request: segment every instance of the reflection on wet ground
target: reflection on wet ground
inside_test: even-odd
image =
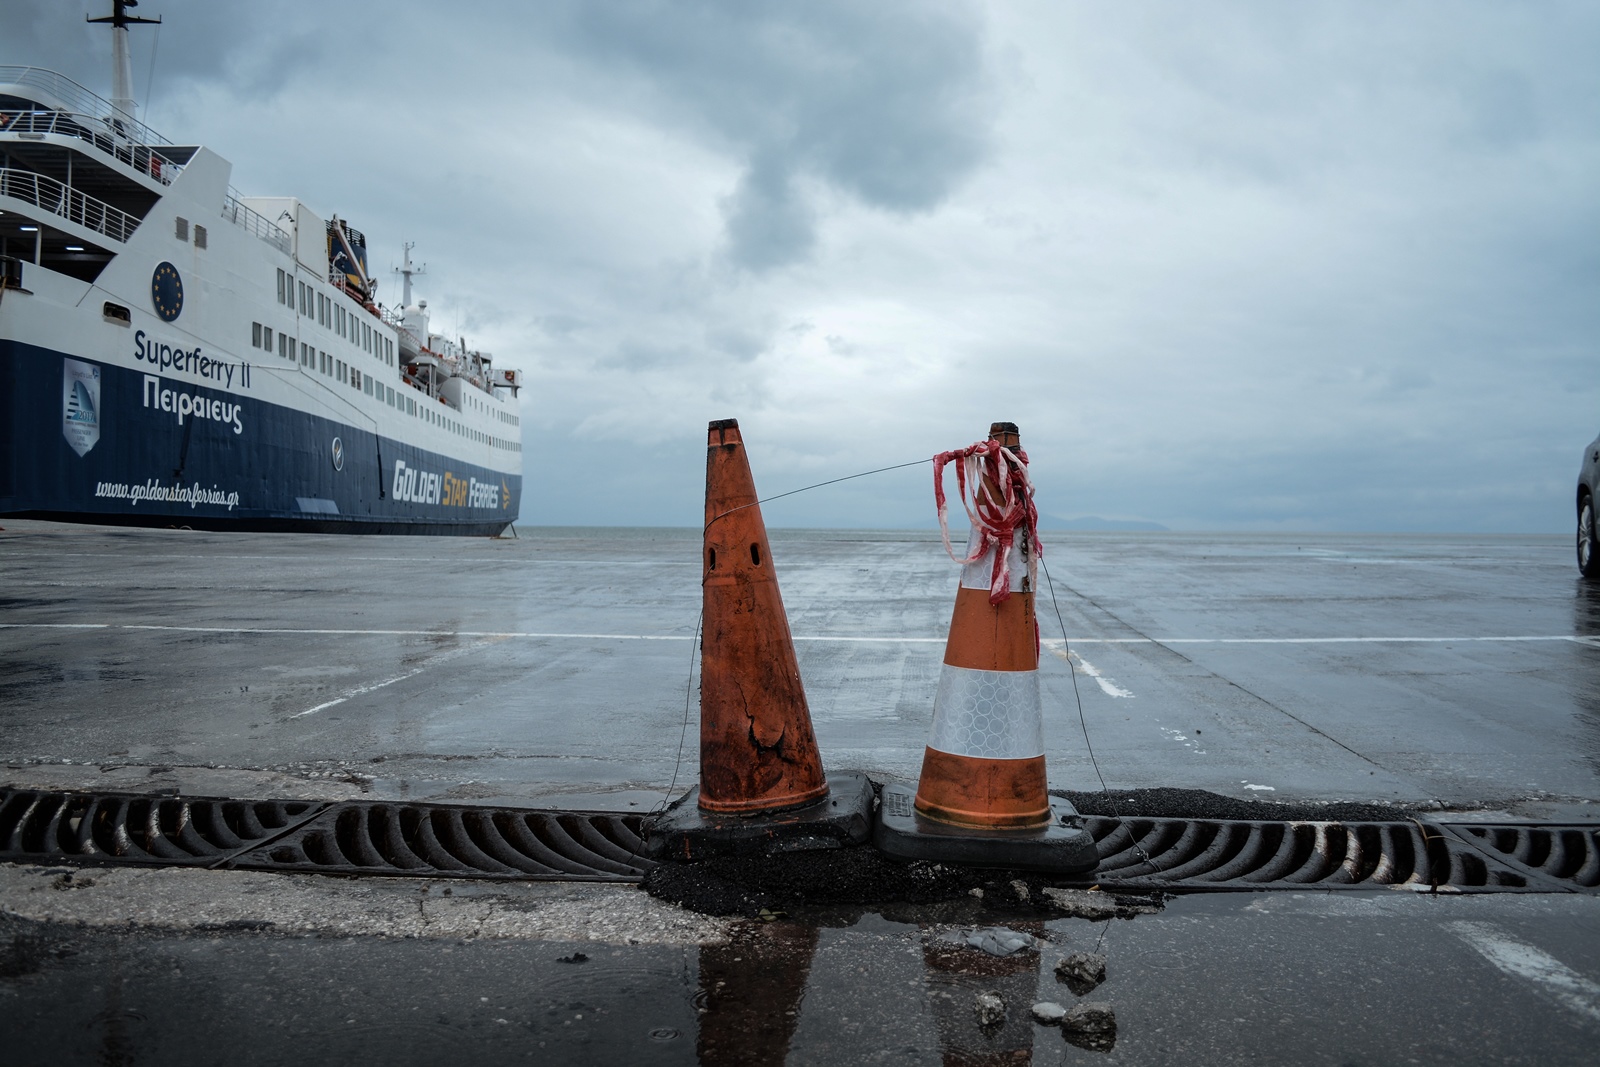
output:
[[[700,947],[698,958],[698,986],[693,999],[698,1014],[697,1051],[701,1063],[715,1067],[782,1061],[795,1031],[820,931],[813,927],[781,922],[765,930],[743,932],[730,944]]]
[[[229,1063],[287,1063],[297,1059],[277,1038],[311,1040],[322,1054],[386,1063],[436,1062],[469,1041],[477,1062],[622,1063],[700,1063],[713,1067],[792,1063],[929,1063],[978,1065],[1034,1062],[1036,1042],[1066,1049],[1060,1029],[1036,1024],[1029,1011],[1040,998],[1071,1004],[1076,1000],[1051,974],[1063,942],[1096,943],[1105,927],[1024,920],[1008,927],[1038,937],[1038,945],[1000,956],[959,942],[963,927],[889,920],[875,912],[815,920],[743,923],[728,942],[695,948],[366,939],[277,938],[243,931],[202,931],[190,936],[76,931],[0,918],[0,1001],[10,1021],[10,1063],[103,1062],[116,1064],[206,1062],[207,1032],[253,1032],[252,1041],[227,1045]],[[979,995],[990,991],[1004,999],[1004,1020],[984,1027],[974,1009]],[[1069,1038],[1084,1048],[1114,1048],[1112,1034]],[[182,1025],[173,1026],[173,1006],[182,1005]]]
[[[1590,948],[1600,936],[1600,898],[1585,895],[1452,898],[1395,894],[1275,893],[1177,898],[1160,913],[1100,922],[989,911],[919,917],[909,908],[743,923],[726,943],[688,946],[482,939],[279,936],[256,930],[205,929],[183,932],[38,924],[0,915],[0,1017],[6,1018],[6,1063],[229,1064],[376,1063],[729,1064],[1308,1063],[1580,1063],[1600,1039],[1600,975]],[[1039,1002],[1113,1005],[1117,1028],[1089,1036],[1033,1021],[1030,1008]],[[1058,961],[1080,951],[1107,957],[1106,981],[1080,997],[1057,975]],[[998,925],[1039,938],[1038,944],[1004,957],[959,942],[976,926]],[[1003,999],[1004,1018],[982,1026],[977,998],[992,991]],[[1539,974],[1495,961],[1543,960]]]

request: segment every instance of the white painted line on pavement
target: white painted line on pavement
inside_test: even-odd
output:
[[[233,628],[215,627],[194,627],[128,624],[116,628],[134,630],[233,634],[254,634],[372,636],[398,636],[508,638],[571,639],[661,641],[687,641],[692,639],[690,635],[662,635],[556,632],[481,631],[455,630],[320,629],[280,627]]]
[[[1070,663],[1075,661],[1085,674],[1094,680],[1105,694],[1115,698],[1131,698],[1135,695],[1118,685],[1099,671],[1096,667],[1082,657],[1080,653],[1074,652],[1069,653],[1059,648],[1051,648],[1053,654]]]
[[[98,623],[72,624],[0,623],[0,629],[113,629],[187,633],[382,636],[477,637],[578,640],[692,641],[690,634],[635,634],[584,632],[469,631],[465,630],[183,626],[173,625]],[[1586,635],[1506,635],[1502,636],[1405,637],[1199,638],[1070,638],[1068,645],[1186,645],[1193,644],[1240,645],[1414,644],[1566,642],[1592,645],[1597,638]],[[946,636],[882,636],[795,634],[793,640],[814,642],[905,644],[944,644]],[[1041,645],[1055,650],[1063,645],[1062,639],[1042,639]]]
[[[495,643],[494,639],[486,639],[433,657],[418,667],[401,675],[373,684],[353,687],[334,699],[289,716],[286,721],[302,718],[343,703],[354,697],[375,691],[419,675],[429,669],[448,661],[477,651],[490,644]]]
[[[289,716],[290,720],[308,716],[343,703],[352,697],[375,691],[423,673],[428,667],[421,667],[404,674],[372,685],[356,687],[334,699]]]
[[[1444,925],[1502,972],[1529,982],[1570,1010],[1595,1022],[1600,1022],[1600,985],[1576,972],[1542,950],[1509,937],[1492,924],[1480,922],[1456,921]]]
[[[325,560],[308,561],[303,557],[286,554],[209,554],[206,559],[251,560],[278,563],[290,562],[301,568],[308,563],[324,563],[333,568],[345,560],[408,563],[426,562],[430,557],[421,555],[386,557],[378,556],[330,557]],[[590,566],[596,561],[588,559],[521,559],[498,557],[491,560],[496,567],[511,565],[549,565]],[[605,559],[605,567],[630,566],[677,566],[698,567],[703,566],[698,559],[620,560]],[[117,552],[113,555],[119,562],[134,559],[171,560],[170,554]],[[106,558],[114,554],[109,552],[62,552],[53,554],[59,556]]]
[[[1159,644],[1163,645],[1200,644],[1329,644],[1356,643],[1453,643],[1476,642],[1575,642],[1586,643],[1591,639],[1578,635],[1507,635],[1495,636],[1424,637],[1420,636],[1263,638],[1160,638],[1146,637],[1124,638],[1072,638],[1069,643],[1073,645],[1090,644]],[[1044,645],[1058,645],[1062,643],[1060,639],[1042,639]]]
[[[100,629],[113,628],[115,624],[97,623],[95,624],[0,624],[0,629],[19,629],[24,628],[47,629]]]

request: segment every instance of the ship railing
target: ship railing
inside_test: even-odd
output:
[[[171,141],[115,107],[109,102],[68,77],[52,70],[28,66],[0,65],[0,86],[10,85],[35,88],[47,94],[71,111],[103,121],[130,140],[147,145],[172,145]]]
[[[287,255],[292,253],[292,247],[289,235],[275,224],[242,203],[237,195],[231,189],[225,200],[222,211],[222,217],[238,225],[253,235],[277,248]]]
[[[43,211],[67,220],[119,242],[125,243],[140,224],[140,219],[42,174],[14,168],[0,168],[0,197],[10,197],[32,205]]]
[[[47,135],[57,135],[77,138],[116,158],[133,169],[169,186],[181,167],[155,149],[128,139],[118,133],[103,120],[91,115],[49,110],[33,110],[10,114],[0,112],[0,133],[40,137]]]
[[[329,281],[330,285],[342,292],[365,309],[371,301],[370,294],[364,293],[358,288],[350,283],[344,273],[334,268],[330,264]]]

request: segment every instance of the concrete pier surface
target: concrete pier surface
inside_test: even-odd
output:
[[[1049,916],[990,897],[740,921],[693,915],[626,885],[530,884],[198,870],[0,865],[0,1004],[7,1063],[684,1063],[1591,1064],[1600,1038],[1600,897],[1591,892],[1454,895],[1388,891],[1232,893],[1182,897],[1130,919]],[[644,811],[694,782],[699,531],[524,529],[508,540],[254,535],[100,528],[5,520],[0,535],[0,785],[242,797],[387,798]],[[1600,593],[1579,579],[1564,537],[1045,534],[1054,592],[1040,591],[1046,740],[1052,788],[1097,789],[1083,727],[1110,788],[1184,787],[1255,800],[1388,802],[1418,810],[1477,809],[1479,817],[1591,823],[1600,807]],[[934,532],[775,531],[772,550],[826,767],[910,781],[919,769],[957,576]],[[1029,1020],[1034,1000],[1080,1001],[1053,973],[1065,954],[1104,954],[1107,981],[1081,999],[1115,1006],[1116,1034],[1083,1037]],[[965,930],[999,924],[1041,938],[1038,950],[1005,960],[953,943]],[[978,1027],[973,998],[994,989],[1007,1004],[1003,1025]]]
[[[208,533],[87,527],[10,520],[0,535],[0,758],[14,784],[176,787],[189,794],[370,796],[643,810],[695,779],[697,703],[694,642],[700,602],[698,530],[523,529],[507,540]],[[1046,534],[1046,560],[1055,588],[1038,596],[1050,785],[1087,791],[1100,785],[1085,748],[1084,725],[1109,787],[1186,786],[1247,798],[1391,801],[1409,805],[1501,808],[1533,818],[1583,818],[1600,795],[1600,591],[1579,580],[1566,540],[1552,537],[1108,534]],[[774,531],[773,553],[825,766],[914,781],[926,739],[957,573],[933,532]]]

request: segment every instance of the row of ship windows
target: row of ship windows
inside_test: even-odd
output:
[[[519,425],[518,417],[496,408],[491,408],[487,402],[472,396],[463,397],[465,403],[479,410],[493,413],[497,419],[510,425]]]
[[[510,451],[521,452],[520,442],[510,441],[473,429],[434,410],[426,403],[419,405],[416,399],[383,384],[354,366],[327,353],[278,331],[276,335],[276,351],[279,356],[326,375],[376,398],[387,405],[422,419],[463,437]],[[252,323],[253,346],[269,352],[274,351],[274,330],[260,323]]]
[[[327,328],[391,366],[395,365],[393,339],[384,337],[352,313],[310,284],[301,281],[279,267],[277,271],[277,299],[279,303]]]

